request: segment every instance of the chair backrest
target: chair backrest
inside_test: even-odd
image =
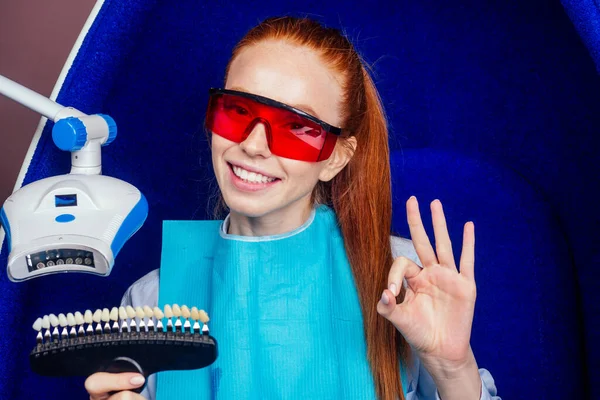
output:
[[[404,226],[404,201],[414,192],[424,204],[436,197],[442,198],[458,245],[463,221],[473,219],[477,225],[477,274],[479,297],[472,342],[480,363],[492,371],[505,398],[582,398],[574,394],[582,385],[577,318],[572,259],[576,260],[588,326],[592,328],[598,315],[600,281],[592,279],[598,260],[595,199],[587,194],[600,176],[599,166],[590,160],[600,139],[596,133],[600,123],[600,83],[591,60],[560,4],[543,1],[439,1],[399,2],[376,0],[348,5],[347,0],[303,1],[294,6],[277,0],[260,2],[199,2],[195,0],[106,0],[85,38],[58,95],[57,101],[89,113],[103,112],[114,117],[120,130],[116,141],[103,150],[104,173],[134,184],[147,196],[151,210],[145,226],[124,246],[108,279],[79,274],[50,276],[18,284],[9,282],[5,273],[0,274],[0,325],[6,328],[0,359],[10,361],[0,368],[0,399],[85,397],[81,379],[56,380],[32,375],[26,358],[33,343],[30,326],[38,315],[117,305],[124,290],[136,279],[159,265],[161,222],[166,219],[202,219],[211,216],[207,201],[214,188],[208,147],[201,126],[209,87],[220,85],[231,48],[249,28],[265,17],[284,14],[308,15],[346,31],[367,60],[375,61],[375,79],[390,119],[396,203],[393,223],[400,233]],[[69,171],[69,155],[54,148],[49,123],[43,132],[23,184]],[[600,364],[600,329],[589,329],[586,334],[590,365]],[[591,382],[599,379],[600,368],[590,368]],[[478,155],[470,158],[450,151],[454,148]],[[6,247],[0,255],[0,266],[6,265]]]

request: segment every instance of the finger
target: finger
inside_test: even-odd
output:
[[[397,257],[394,261],[390,269],[388,276],[388,289],[392,292],[394,296],[398,296],[404,278],[410,279],[416,276],[421,272],[421,268],[415,263],[411,260],[405,257]]]
[[[411,196],[407,202],[407,218],[413,244],[418,256],[424,267],[431,266],[438,263],[437,259],[426,232],[423,226],[419,210],[418,202],[415,196]]]
[[[145,380],[141,374],[137,373],[121,373],[117,374],[100,372],[93,374],[86,379],[85,384],[85,388],[90,395],[90,400],[105,400],[109,398],[109,392],[133,389],[141,386]]]
[[[145,397],[141,396],[141,395],[134,392],[128,391],[121,391],[111,396],[108,400],[145,400]]]
[[[431,204],[432,219],[434,230],[437,257],[441,266],[450,267],[456,270],[456,266],[453,254],[452,245],[449,235],[442,204],[439,200],[435,200]]]
[[[377,310],[379,314],[383,316],[389,320],[394,311],[396,307],[396,298],[394,294],[388,289],[384,289],[380,300],[377,305]]]
[[[463,240],[463,244],[460,262],[460,273],[469,279],[474,280],[474,272],[475,254],[474,249],[475,245],[474,222],[467,222],[464,227]]]
[[[383,290],[382,296],[377,305],[377,309],[378,313],[388,320],[398,329],[402,332],[410,322],[409,316],[406,312],[403,304],[396,305],[396,299],[389,289]]]

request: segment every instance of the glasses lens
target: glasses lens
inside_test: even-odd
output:
[[[257,121],[268,124],[272,140],[269,144],[271,152],[276,155],[283,157],[306,161],[317,161],[328,158],[331,152],[331,142],[335,143],[335,135],[329,134],[318,124],[292,111],[261,103],[253,99],[229,94],[213,94],[210,99],[207,117],[207,128],[218,135],[235,142],[242,142]],[[325,146],[328,152],[323,152]]]

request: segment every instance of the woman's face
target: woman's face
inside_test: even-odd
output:
[[[319,180],[330,180],[342,168],[337,168],[335,152],[329,160],[318,162],[307,162],[283,158],[272,154],[269,149],[264,124],[258,123],[244,142],[239,144],[212,134],[212,159],[215,174],[224,199],[231,211],[249,217],[262,217],[274,213],[284,218],[291,215],[305,215],[310,208],[311,194]],[[267,41],[244,49],[232,62],[226,81],[226,88],[252,93],[273,99],[303,110],[334,126],[341,126],[340,103],[342,91],[338,78],[323,64],[318,55],[309,49],[292,45],[282,41]]]

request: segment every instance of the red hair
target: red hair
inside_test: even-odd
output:
[[[387,123],[383,107],[376,88],[353,45],[339,30],[325,27],[309,18],[279,17],[267,19],[249,31],[234,49],[226,71],[226,77],[231,63],[242,50],[265,40],[282,40],[292,44],[309,48],[317,53],[328,67],[342,78],[342,128],[357,139],[356,151],[348,164],[331,182],[317,184],[312,198],[317,202],[331,205],[336,212],[356,285],[362,310],[368,357],[378,397],[383,400],[404,399],[399,367],[401,361],[405,366],[409,353],[408,344],[392,324],[378,314],[376,306],[387,283],[388,274],[393,261],[390,240],[392,205]],[[403,289],[398,300],[402,300],[404,293]]]

